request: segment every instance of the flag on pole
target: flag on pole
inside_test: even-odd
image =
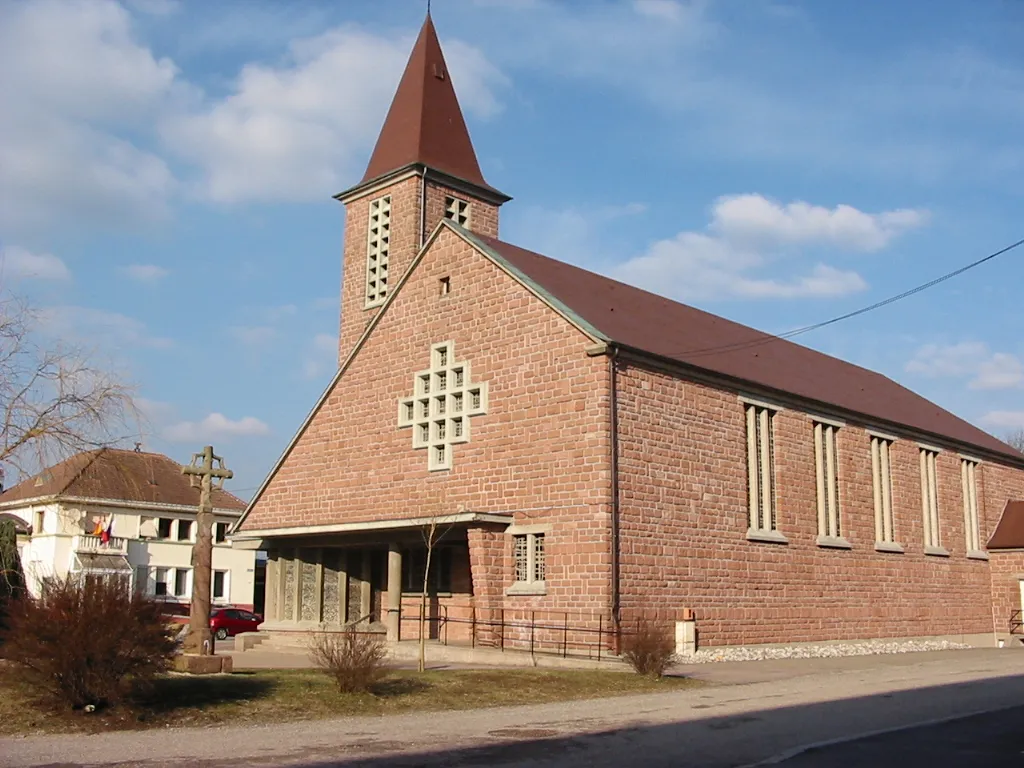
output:
[[[102,544],[108,544],[112,536],[113,516],[113,512],[108,516],[108,520],[106,526],[102,531],[100,535]]]

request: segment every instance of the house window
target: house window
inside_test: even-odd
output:
[[[446,470],[452,467],[452,445],[470,441],[470,422],[467,417],[487,413],[487,383],[473,382],[469,362],[456,360],[453,341],[432,344],[430,354],[430,370],[417,372],[414,376],[414,395],[398,401],[398,427],[412,429],[413,449],[427,448],[427,462],[429,471]]]
[[[756,405],[746,405],[747,458],[749,499],[749,533],[771,533],[777,531],[776,508],[774,494],[774,437],[773,433],[774,413],[770,408]]]
[[[155,579],[154,594],[157,596],[166,596],[170,594],[169,585],[169,568],[155,568]]]
[[[871,436],[871,450],[875,520],[875,535],[876,543],[889,544],[895,544],[892,504],[892,482],[890,456],[892,441],[878,436]]]
[[[188,541],[191,539],[192,521],[186,520],[179,520],[178,522],[177,541]]]
[[[837,438],[838,428],[830,424],[815,422],[814,427],[814,443],[816,462],[816,473],[818,516],[818,536],[836,540],[841,537],[841,526],[839,504],[838,461]]]
[[[977,498],[976,475],[977,462],[969,459],[961,459],[961,473],[966,539],[966,548],[969,554],[981,551],[980,532]]]
[[[445,296],[449,294],[451,286],[450,283],[450,277],[446,276],[439,279],[439,292],[441,296]]]
[[[920,448],[921,489],[924,538],[924,542],[926,554],[939,554],[939,552],[928,552],[929,549],[937,550],[941,548],[940,538],[937,493],[937,472],[936,467],[937,451],[925,448]]]
[[[516,534],[513,538],[514,550],[515,582],[519,584],[528,584],[536,586],[543,586],[545,581],[545,558],[544,537],[543,533]]]
[[[45,510],[37,510],[34,515],[33,534],[41,534],[44,532],[45,514]]]
[[[445,218],[449,219],[463,227],[470,227],[470,204],[464,200],[450,196],[445,199],[446,212],[445,210]]]
[[[174,582],[174,595],[177,597],[185,597],[190,595],[190,577],[190,569],[182,568],[178,568],[173,572],[175,573]]]
[[[366,308],[377,306],[384,302],[389,290],[388,275],[391,199],[389,195],[370,202],[368,225],[365,303]]]
[[[214,570],[212,574],[212,599],[227,599],[228,572],[223,570]]]
[[[216,543],[225,543],[227,538],[228,523],[224,522],[216,522],[214,531]]]
[[[171,538],[171,529],[173,520],[168,518],[160,518],[158,521],[158,529],[157,538],[162,539],[167,539]]]

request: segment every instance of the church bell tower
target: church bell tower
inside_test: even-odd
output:
[[[339,363],[344,360],[440,220],[447,217],[469,230],[495,238],[498,234],[498,208],[511,198],[487,184],[482,175],[431,17],[428,12],[403,74],[362,180],[356,185],[334,197],[345,205],[346,217],[340,325]]]

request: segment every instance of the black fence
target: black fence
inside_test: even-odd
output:
[[[616,657],[622,648],[623,639],[638,631],[640,621],[617,625],[608,615],[549,610],[491,609],[462,608],[459,612],[466,615],[455,615],[445,606],[432,605],[427,607],[427,614],[423,616],[422,611],[404,612],[400,618],[402,639],[418,638],[421,625],[427,638],[448,645],[491,648],[567,657],[583,657],[599,661]]]

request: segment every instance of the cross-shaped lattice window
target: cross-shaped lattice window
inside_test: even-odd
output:
[[[487,382],[473,382],[468,361],[456,362],[453,340],[431,345],[430,368],[416,373],[413,378],[413,396],[400,399],[398,403],[398,424],[400,428],[411,427],[413,449],[427,448],[428,469],[432,471],[450,469],[453,463],[452,448],[454,444],[468,442],[470,438],[470,417],[487,413]]]
[[[445,217],[452,220],[461,226],[469,227],[470,211],[470,206],[469,202],[453,197],[446,197],[446,208]]]

